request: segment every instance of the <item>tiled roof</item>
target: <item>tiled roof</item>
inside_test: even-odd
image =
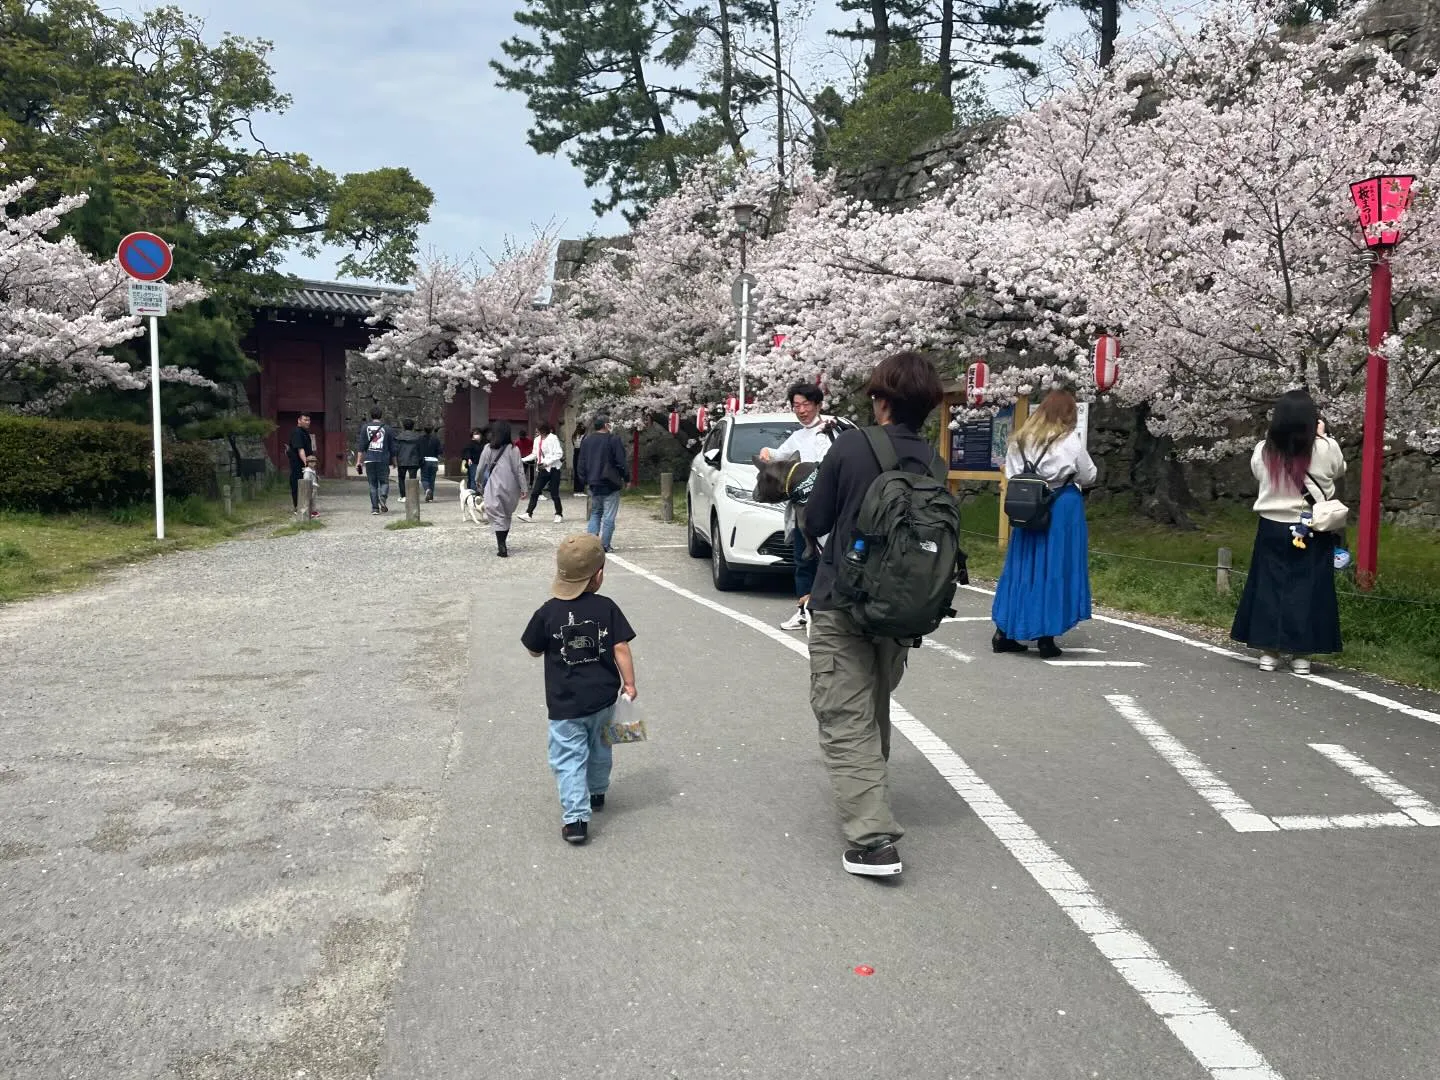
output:
[[[385,300],[403,297],[408,294],[408,290],[330,282],[302,280],[298,288],[289,290],[275,298],[274,305],[282,309],[366,317],[372,315]]]

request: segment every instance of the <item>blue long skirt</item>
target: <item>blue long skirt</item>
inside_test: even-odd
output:
[[[992,618],[1004,637],[1022,641],[1061,636],[1091,616],[1091,594],[1088,570],[1088,531],[1081,492],[1073,485],[1068,485],[1057,494],[1048,531],[1017,529],[1011,532],[1005,563],[992,607]]]

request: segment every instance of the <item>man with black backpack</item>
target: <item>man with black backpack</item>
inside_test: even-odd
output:
[[[903,869],[895,844],[904,832],[892,815],[889,796],[890,697],[902,678],[910,651],[949,614],[957,584],[964,580],[964,556],[959,547],[959,504],[946,485],[946,465],[918,432],[945,396],[934,363],[918,353],[903,352],[884,359],[872,373],[865,392],[871,397],[877,426],[841,434],[821,465],[807,507],[806,532],[817,540],[826,536],[810,605],[811,704],[819,725],[819,741],[849,845],[842,858],[845,871],[862,876],[893,876]]]

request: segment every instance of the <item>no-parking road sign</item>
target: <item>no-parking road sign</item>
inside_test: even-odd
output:
[[[152,282],[159,281],[166,277],[173,267],[173,255],[169,245],[159,236],[146,232],[135,232],[128,235],[121,241],[117,251],[117,257],[121,266],[130,277],[141,282]]]

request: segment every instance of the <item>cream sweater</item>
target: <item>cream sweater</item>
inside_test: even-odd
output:
[[[1253,508],[1262,518],[1283,523],[1295,523],[1308,507],[1302,492],[1289,487],[1288,483],[1278,488],[1273,485],[1264,458],[1265,443],[1261,440],[1252,454],[1251,469],[1259,485],[1259,493]],[[1327,435],[1316,437],[1309,472],[1319,488],[1324,499],[1336,497],[1337,481],[1346,472],[1346,463],[1338,443]]]

